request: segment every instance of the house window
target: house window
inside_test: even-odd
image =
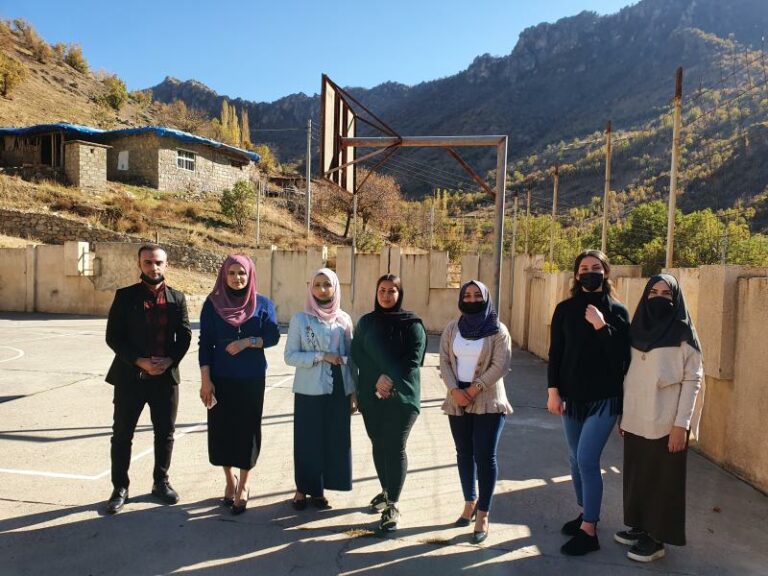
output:
[[[177,152],[177,166],[182,169],[195,172],[195,160],[196,156],[195,153],[179,149]]]

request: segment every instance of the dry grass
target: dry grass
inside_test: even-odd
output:
[[[31,244],[39,244],[39,242],[34,240],[25,239],[2,235],[0,235],[0,248],[23,248]]]
[[[19,178],[0,174],[0,207],[32,212],[50,212],[89,223],[94,226],[179,245],[186,245],[224,254],[235,251],[250,251],[256,248],[255,221],[250,222],[244,234],[235,230],[220,213],[218,199],[214,197],[191,201],[181,192],[163,192],[153,189],[110,182],[106,191],[97,195],[49,181],[30,183]],[[313,234],[307,240],[303,222],[277,204],[276,200],[269,198],[262,203],[260,245],[273,245],[287,249],[300,249],[308,245],[329,244],[344,244],[348,242],[333,231],[320,226],[318,221],[313,221]],[[330,221],[329,228],[343,227],[343,222]]]

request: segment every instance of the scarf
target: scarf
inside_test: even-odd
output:
[[[470,280],[462,285],[459,294],[459,298],[458,307],[462,314],[458,321],[458,325],[459,331],[462,337],[468,340],[478,340],[498,333],[500,329],[497,314],[493,306],[488,288],[482,283],[476,280]],[[467,289],[471,285],[477,286],[483,295],[484,309],[475,313],[468,313],[463,299]]]
[[[237,328],[253,317],[257,304],[257,298],[255,268],[253,261],[246,255],[229,255],[220,268],[214,288],[208,297],[217,313],[225,322]],[[239,264],[244,267],[248,275],[248,280],[244,295],[239,295],[227,286],[227,274],[230,267],[235,264]]]
[[[329,324],[335,321],[342,325],[346,331],[350,328],[346,315],[339,314],[340,309],[341,295],[340,284],[337,275],[331,270],[327,268],[321,268],[312,274],[308,284],[304,312],[317,318],[321,321]],[[319,303],[312,294],[312,287],[318,275],[324,275],[329,279],[332,285],[334,292],[330,302],[323,304]]]
[[[659,274],[650,278],[646,285],[630,326],[630,340],[633,347],[645,353],[656,348],[669,347],[679,347],[682,342],[686,342],[701,352],[701,345],[677,279],[669,274]],[[648,306],[650,289],[659,281],[664,281],[672,291],[672,299],[673,309],[665,318],[659,319],[652,317]]]

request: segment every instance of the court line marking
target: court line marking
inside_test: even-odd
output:
[[[18,469],[0,468],[0,473],[63,479],[94,481],[101,480],[111,474],[111,468],[104,471],[96,475],[86,475]],[[174,436],[174,440],[178,440],[191,433],[206,429],[208,424],[196,424],[176,432]],[[131,463],[139,460],[154,452],[154,445],[135,455],[131,459]],[[271,390],[276,389],[283,384],[291,380],[295,376],[291,375],[276,383],[265,387],[265,394]]]
[[[17,355],[13,357],[0,360],[0,363],[8,362],[22,357],[26,354],[23,350],[9,346],[2,345],[0,348],[7,349],[14,351],[18,354]]]

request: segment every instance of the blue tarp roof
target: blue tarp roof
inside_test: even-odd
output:
[[[116,136],[152,133],[162,137],[169,137],[184,142],[204,145],[246,157],[251,161],[259,162],[261,158],[258,154],[232,146],[207,138],[191,134],[180,130],[158,126],[150,126],[112,130],[107,130],[74,124],[64,123],[55,123],[38,125],[22,128],[0,128],[0,135],[6,134],[13,135],[32,135],[56,131],[60,131],[68,135],[83,136]]]

